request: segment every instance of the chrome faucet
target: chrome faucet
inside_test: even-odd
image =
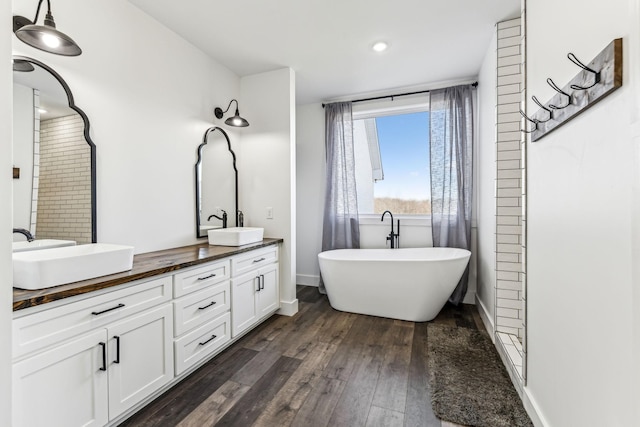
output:
[[[28,230],[21,228],[13,228],[13,233],[23,234],[27,239],[28,242],[31,242],[35,240],[35,238]]]
[[[385,216],[388,212],[391,218],[391,229],[390,233],[385,240],[390,241],[390,245],[391,249],[399,248],[400,223],[399,218],[397,221],[397,233],[394,232],[394,225],[393,214],[388,209],[382,213],[381,222],[384,221]]]
[[[238,227],[243,227],[244,225],[244,215],[242,211],[240,210],[238,210],[238,219],[237,224],[238,222]]]
[[[208,219],[209,222],[212,219],[210,218],[215,218],[221,220],[223,224],[223,228],[227,228],[227,221],[228,217],[226,211],[222,210],[222,217],[218,216],[214,214],[209,216]]]

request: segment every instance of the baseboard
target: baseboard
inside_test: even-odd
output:
[[[526,411],[535,427],[545,427],[549,426],[544,417],[543,417],[535,400],[530,394],[528,388],[524,387],[523,404]]]
[[[319,285],[320,277],[316,275],[311,275],[297,274],[296,277],[296,284],[301,285],[318,287]]]
[[[295,299],[291,301],[281,301],[281,307],[276,313],[280,315],[291,316],[295,315],[298,311],[298,301],[299,300]]]
[[[495,326],[494,322],[487,309],[483,302],[479,299],[477,294],[475,300],[481,318],[491,338],[493,343],[495,344]]]
[[[524,401],[523,394],[524,396],[524,387],[522,378],[518,374],[501,340],[497,338],[494,343],[497,351],[510,378],[514,387],[522,401]]]

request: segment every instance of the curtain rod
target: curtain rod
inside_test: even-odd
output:
[[[428,93],[432,90],[423,90],[419,91],[404,93],[389,95],[374,97],[359,99],[350,101],[353,103],[369,101],[382,99],[389,98],[393,98],[402,96],[406,96],[427,93]],[[470,84],[474,87],[478,86],[478,81]],[[324,108],[326,104],[322,102],[322,107]],[[431,89],[434,90],[436,89]]]

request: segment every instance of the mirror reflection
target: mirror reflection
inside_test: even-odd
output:
[[[235,154],[231,148],[229,137],[223,129],[214,126],[205,132],[202,143],[197,150],[198,159],[195,166],[196,182],[196,237],[207,237],[208,230],[217,228],[237,226],[237,214],[238,210],[237,193],[237,183],[238,179]]]
[[[14,57],[13,88],[14,117],[13,122],[14,135],[13,142],[13,184],[14,228],[28,230],[37,240],[48,239],[72,240],[79,244],[96,242],[95,209],[95,146],[88,136],[89,122],[83,111],[74,105],[73,97],[66,82],[50,67],[32,58]],[[24,240],[22,236],[14,233],[14,240]],[[32,64],[33,71],[29,68],[25,64]]]

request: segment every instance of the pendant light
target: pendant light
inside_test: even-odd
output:
[[[249,126],[249,122],[245,119],[240,116],[239,113],[238,101],[236,99],[232,99],[229,104],[226,110],[223,111],[220,107],[216,107],[214,111],[215,116],[219,119],[223,118],[224,114],[228,111],[234,101],[236,102],[236,108],[235,115],[225,120],[225,124],[235,127],[245,127]]]
[[[13,29],[16,36],[25,43],[35,48],[51,53],[66,56],[76,56],[81,55],[82,51],[72,38],[65,34],[57,30],[51,11],[50,0],[47,0],[47,12],[44,21],[44,25],[36,25],[43,0],[39,0],[35,17],[33,23],[23,16],[14,16],[13,23]]]

